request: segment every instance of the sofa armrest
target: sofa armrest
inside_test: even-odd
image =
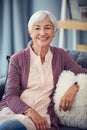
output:
[[[66,50],[69,55],[82,67],[87,69],[87,52],[83,52],[75,50]]]
[[[1,101],[5,88],[6,77],[2,77],[1,79],[0,77],[0,99]]]

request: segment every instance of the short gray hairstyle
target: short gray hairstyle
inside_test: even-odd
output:
[[[48,18],[52,23],[55,31],[56,31],[58,27],[58,23],[55,17],[51,12],[44,10],[40,10],[36,12],[31,16],[29,21],[28,24],[29,31],[31,32],[32,29],[34,25],[35,24],[46,18]]]

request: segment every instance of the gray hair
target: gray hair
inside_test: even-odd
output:
[[[55,31],[56,31],[58,27],[58,23],[55,17],[51,12],[44,10],[40,10],[38,11],[31,16],[29,21],[28,24],[29,31],[31,32],[32,29],[35,23],[37,23],[46,18],[48,18],[52,23]]]

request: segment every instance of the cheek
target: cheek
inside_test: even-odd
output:
[[[55,34],[53,33],[51,33],[50,37],[51,35],[51,38],[55,37]]]
[[[33,40],[36,36],[36,34],[35,36],[33,32],[33,34],[31,33],[30,32],[30,36]]]
[[[34,32],[31,30],[30,32],[28,29],[28,32],[31,38],[34,38],[35,36]]]

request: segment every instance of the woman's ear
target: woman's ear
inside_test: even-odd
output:
[[[54,32],[54,38],[55,36],[57,31]]]
[[[28,33],[30,36],[30,31],[28,27]]]
[[[28,28],[28,33],[32,39],[32,37],[31,34],[29,29]]]

